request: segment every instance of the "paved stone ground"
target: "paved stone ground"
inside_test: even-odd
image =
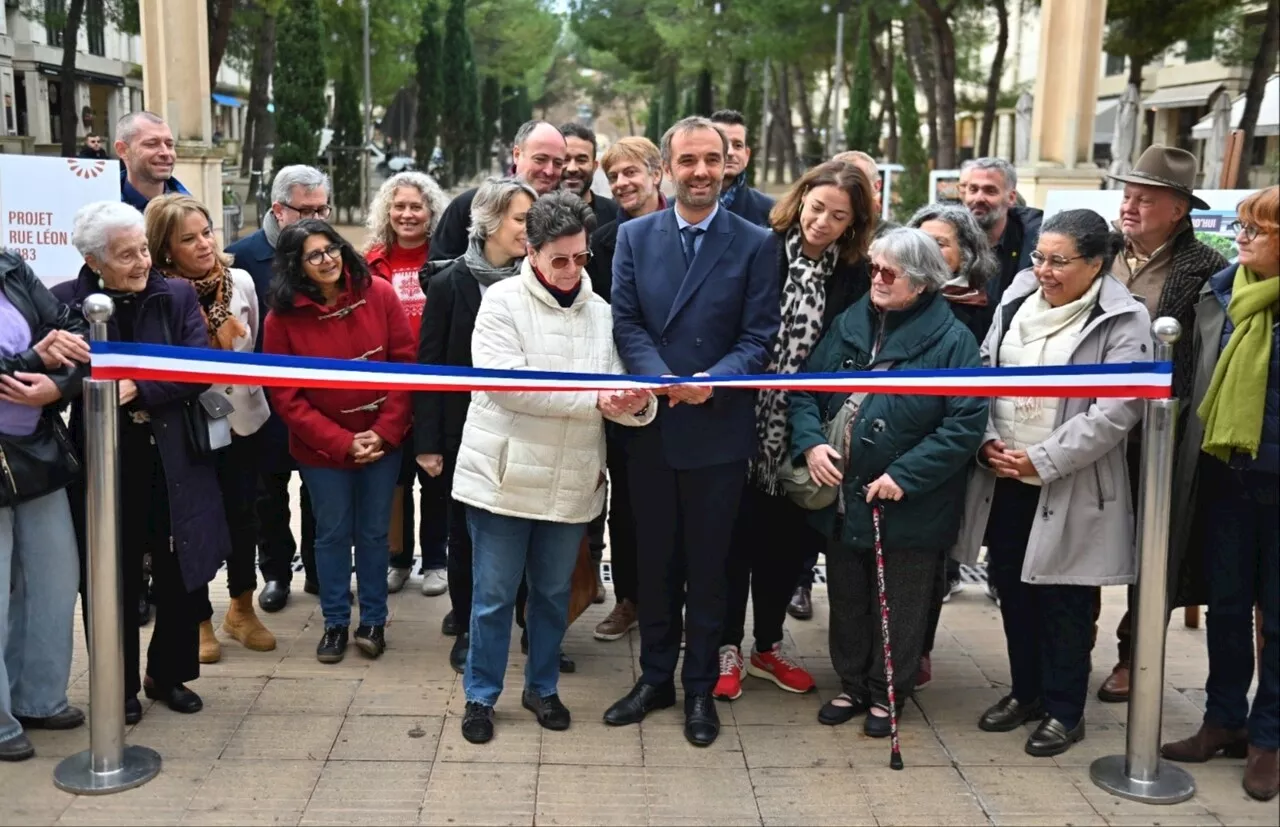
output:
[[[488,746],[471,746],[460,736],[461,681],[446,664],[450,641],[438,631],[448,600],[422,597],[414,584],[392,599],[387,653],[371,662],[353,648],[343,664],[324,667],[313,656],[322,625],[316,598],[301,593],[301,573],[289,608],[268,620],[280,643],[274,653],[252,653],[228,642],[221,663],[207,667],[193,687],[205,698],[204,712],[187,718],[152,703],[127,740],[157,749],[164,757],[163,774],[143,788],[107,797],[75,797],[56,790],[50,777],[59,758],[88,747],[88,730],[31,733],[39,757],[18,765],[0,765],[0,824],[563,824],[1140,825],[1277,824],[1277,807],[1252,802],[1240,788],[1242,761],[1222,760],[1192,768],[1200,790],[1194,800],[1161,809],[1113,798],[1090,783],[1087,766],[1095,757],[1124,751],[1125,708],[1089,701],[1087,740],[1058,759],[1032,759],[1021,750],[1026,733],[986,734],[974,727],[979,713],[1002,694],[1009,679],[997,609],[971,584],[945,608],[934,661],[934,682],[911,703],[901,726],[905,772],[888,769],[888,742],[863,737],[857,722],[834,730],[815,723],[817,708],[839,690],[827,656],[825,586],[816,589],[817,619],[804,623],[788,620],[787,644],[816,676],[819,691],[807,696],[790,695],[750,677],[741,700],[720,707],[724,730],[714,747],[700,751],[684,742],[678,708],[656,714],[642,725],[612,730],[599,721],[605,707],[629,688],[637,674],[638,638],[599,644],[589,634],[609,606],[594,606],[569,632],[565,647],[580,669],[561,681],[561,695],[576,717],[568,733],[543,732],[519,703],[522,658],[514,645],[506,693],[497,707],[497,736]],[[1203,632],[1183,629],[1180,614],[1171,628],[1165,700],[1166,733],[1177,736],[1193,731],[1201,716],[1205,662]],[[88,706],[87,661],[79,628],[70,700]],[[1110,589],[1101,628],[1112,629],[1123,610],[1123,590]],[[1096,658],[1095,687],[1111,664],[1112,642],[1104,630]],[[221,580],[214,585],[217,619],[226,599]]]

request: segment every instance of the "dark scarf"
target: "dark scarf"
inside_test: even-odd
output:
[[[563,308],[568,308],[574,303],[581,289],[581,280],[570,290],[563,290],[552,285],[531,262],[531,268],[537,280],[557,302]]]
[[[728,210],[735,201],[741,191],[746,188],[746,173],[745,168],[734,180],[732,184],[727,188],[722,189],[719,198],[720,205]]]

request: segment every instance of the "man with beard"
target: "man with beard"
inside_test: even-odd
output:
[[[639,553],[639,611],[642,676],[630,692],[606,711],[604,721],[612,726],[639,723],[649,712],[676,704],[674,681],[683,627],[686,643],[682,674],[686,739],[696,746],[709,746],[718,737],[719,721],[711,692],[718,678],[718,652],[727,596],[727,551],[746,477],[746,463],[756,450],[754,392],[687,383],[668,388],[656,421],[630,437],[628,461]],[[769,345],[780,323],[775,235],[720,207],[719,198],[730,141],[709,119],[694,117],[678,121],[662,138],[662,159],[676,187],[676,207],[624,222],[618,229],[612,292],[614,336],[620,356],[630,374],[694,377],[747,375],[765,370]]]
[[[1016,274],[1031,266],[1030,257],[1038,241],[1044,211],[1034,208],[1017,206],[1016,173],[1011,164],[1001,158],[983,157],[964,162],[961,167],[959,190],[962,202],[985,231],[1000,264],[1000,273],[987,284],[989,303],[996,305]]]
[[[751,156],[746,122],[742,114],[735,110],[724,109],[714,112],[710,117],[711,122],[717,125],[728,138],[729,148],[724,167],[724,178],[720,195],[720,205],[729,211],[759,226],[767,228],[769,224],[768,217],[775,201],[756,189],[747,186],[746,172]]]
[[[513,168],[510,174],[525,179],[541,196],[558,188],[564,170],[567,149],[564,137],[556,127],[546,121],[532,120],[521,125],[515,136],[513,151]],[[430,241],[429,261],[450,261],[464,255],[467,249],[472,203],[478,188],[472,188],[456,196],[444,211]]]
[[[615,220],[618,214],[618,206],[616,202],[592,192],[592,186],[597,166],[597,141],[595,133],[587,126],[574,122],[569,122],[558,127],[566,142],[567,154],[560,187],[577,195],[593,209],[597,219],[597,228]]]
[[[123,116],[117,123],[114,150],[122,161],[121,180],[121,200],[142,212],[152,198],[169,193],[189,194],[186,188],[172,176],[176,159],[175,144],[172,132],[167,124],[160,116],[148,111],[137,111]]]

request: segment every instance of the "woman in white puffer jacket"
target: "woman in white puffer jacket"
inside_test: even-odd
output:
[[[656,399],[649,391],[472,392],[453,484],[453,498],[467,506],[468,526],[474,548],[470,650],[464,677],[466,704],[461,733],[471,743],[486,743],[493,735],[493,708],[502,689],[507,665],[513,612],[522,576],[527,574],[529,651],[522,702],[545,728],[562,731],[570,725],[570,713],[558,699],[559,652],[567,621],[571,577],[586,526],[604,508],[605,451],[604,418],[635,427],[650,424],[656,414]],[[589,259],[589,235],[595,224],[592,209],[568,192],[544,195],[526,215],[528,253],[519,276],[494,284],[486,292],[477,316],[472,341],[473,365],[478,368],[612,374],[626,373],[613,343],[611,309],[593,290],[583,270]]]

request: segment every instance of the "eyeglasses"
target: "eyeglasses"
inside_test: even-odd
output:
[[[893,285],[900,274],[887,267],[878,264],[872,263],[870,267],[871,276],[873,280],[878,276],[886,286]]]
[[[332,209],[330,205],[326,204],[316,208],[298,208],[286,202],[280,202],[282,206],[294,211],[303,219],[314,218],[327,219],[331,213]]]
[[[1242,236],[1246,241],[1251,242],[1263,231],[1256,225],[1235,220],[1225,228],[1228,233],[1237,236]]]
[[[1047,264],[1052,270],[1061,270],[1074,261],[1084,259],[1086,256],[1077,256],[1068,258],[1064,258],[1057,256],[1047,257],[1038,250],[1032,252],[1029,257],[1032,263],[1036,267],[1042,267]]]
[[[584,268],[590,261],[593,254],[589,251],[585,251],[572,256],[564,255],[558,255],[550,257],[549,262],[552,268],[558,270],[566,268],[572,262],[575,267],[580,268]]]
[[[313,266],[320,266],[327,258],[335,260],[340,260],[342,253],[342,245],[334,243],[321,249],[313,250],[304,257],[304,261]]]

